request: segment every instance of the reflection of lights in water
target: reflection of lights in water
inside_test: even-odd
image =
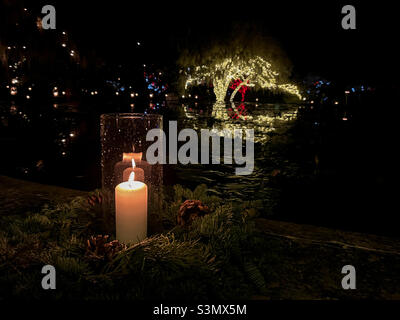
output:
[[[11,96],[12,94],[13,96],[17,94],[17,92],[18,92],[16,87],[11,87],[10,92]]]
[[[10,109],[10,113],[12,114],[16,114],[17,112],[17,107],[15,105],[11,105]]]
[[[187,108],[189,107],[185,105],[182,105],[184,109],[185,116],[188,118],[196,118],[194,113],[193,113],[191,108]]]
[[[212,116],[216,119],[221,120],[229,120],[229,117],[227,113],[226,107],[224,103],[215,103],[213,106],[212,112]]]
[[[246,105],[242,104],[237,107],[233,104],[228,108],[224,103],[214,103],[212,111],[212,115],[216,120],[220,120],[212,127],[217,130],[227,129],[231,130],[238,129],[254,129],[255,133],[255,142],[263,143],[268,141],[270,137],[268,134],[272,132],[277,132],[278,128],[284,128],[286,123],[294,120],[297,118],[298,108],[296,107],[290,108],[286,110],[279,110],[279,112],[266,109],[263,114],[247,114]],[[197,118],[193,112],[189,114],[187,106],[183,105],[186,117],[189,118]],[[229,115],[233,115],[234,117],[230,119]]]

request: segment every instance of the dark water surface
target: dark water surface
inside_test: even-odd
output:
[[[390,173],[382,169],[382,147],[372,141],[367,144],[359,142],[365,141],[357,121],[357,110],[338,106],[304,106],[277,104],[240,104],[214,105],[200,102],[189,104],[152,104],[145,107],[120,106],[100,104],[92,105],[84,103],[75,104],[19,105],[12,103],[0,103],[0,172],[5,175],[84,190],[91,190],[100,187],[100,162],[99,117],[102,112],[139,112],[160,113],[164,115],[164,129],[168,132],[168,120],[178,120],[178,129],[189,128],[199,130],[203,128],[228,129],[255,129],[255,167],[252,175],[238,177],[234,172],[236,165],[166,165],[164,181],[169,185],[177,183],[192,188],[204,182],[216,195],[235,201],[256,200],[264,217],[355,230],[397,235],[393,215],[390,211],[391,196],[386,181]]]

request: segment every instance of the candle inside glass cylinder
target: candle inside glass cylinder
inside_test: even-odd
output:
[[[139,181],[134,181],[135,172],[132,172],[128,181],[120,183],[115,189],[116,228],[116,238],[123,243],[135,243],[139,242],[147,237],[147,185]]]
[[[131,174],[133,171],[135,178],[135,180],[138,181],[144,182],[144,170],[140,168],[137,168],[136,165],[135,161],[132,157],[132,167],[128,168],[123,171],[123,177],[122,181],[128,181]]]
[[[128,181],[130,173],[134,171],[136,175],[134,180],[144,182],[144,173],[143,169],[137,168],[136,165],[137,164],[141,165],[147,163],[142,160],[142,152],[136,153],[135,152],[127,153],[124,152],[122,155],[122,161],[117,162],[114,167],[115,185],[122,182]],[[135,170],[132,170],[131,165],[133,160],[135,163]],[[124,175],[124,171],[129,167],[131,170]]]

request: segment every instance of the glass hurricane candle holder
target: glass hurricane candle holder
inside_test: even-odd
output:
[[[104,218],[109,232],[114,231],[116,217],[115,190],[118,185],[131,179],[144,183],[147,187],[147,214],[150,220],[155,216],[157,218],[161,205],[161,196],[163,181],[163,169],[161,164],[149,164],[146,159],[146,150],[154,141],[146,141],[147,132],[152,129],[163,129],[163,116],[151,114],[152,115],[133,113],[114,113],[112,114],[102,114],[100,120],[101,154],[103,208]]]

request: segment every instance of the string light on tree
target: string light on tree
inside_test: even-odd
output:
[[[185,85],[185,89],[194,84],[212,83],[214,92],[218,102],[223,102],[225,98],[228,89],[232,81],[237,80],[241,81],[232,94],[230,99],[232,102],[236,94],[242,86],[254,87],[257,86],[264,89],[268,89],[276,91],[283,91],[296,96],[301,99],[300,92],[296,85],[290,84],[278,84],[279,73],[273,69],[271,63],[259,56],[253,58],[245,59],[238,56],[226,58],[220,62],[208,65],[197,66],[187,73],[187,79]]]

